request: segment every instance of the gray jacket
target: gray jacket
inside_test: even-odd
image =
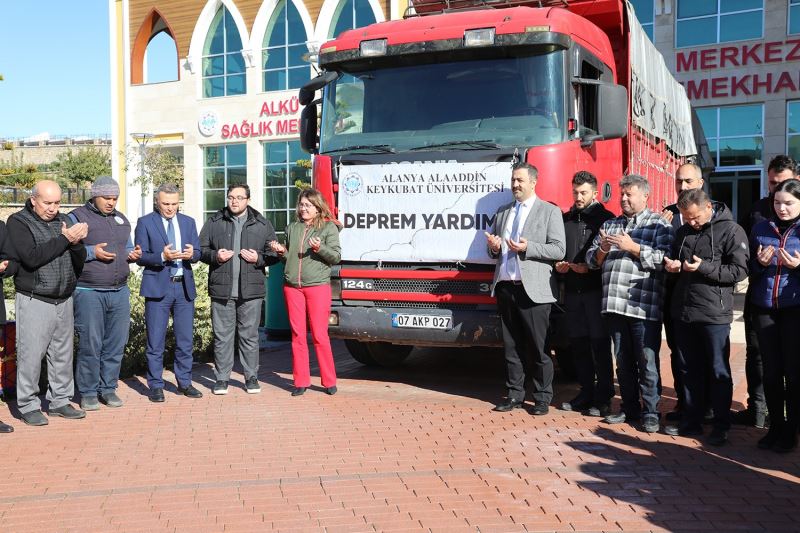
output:
[[[553,272],[554,263],[564,259],[566,250],[565,231],[562,214],[559,208],[537,196],[530,210],[521,234],[527,241],[527,250],[519,254],[521,278],[526,293],[534,303],[552,303],[557,301],[558,290],[556,277]],[[507,221],[515,205],[514,201],[499,208],[492,230],[493,234],[502,236]],[[492,294],[500,275],[500,262],[498,261],[492,286]],[[490,254],[497,258],[499,254]]]

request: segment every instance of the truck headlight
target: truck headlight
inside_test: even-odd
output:
[[[363,41],[360,44],[360,53],[362,57],[385,56],[387,51],[387,39],[377,39],[373,40]]]
[[[495,40],[495,28],[485,28],[481,29],[477,29],[465,30],[464,35],[464,46],[469,47],[486,46],[493,45]]]

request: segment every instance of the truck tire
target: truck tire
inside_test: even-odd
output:
[[[371,356],[366,343],[351,339],[345,339],[344,342],[345,346],[353,359],[367,366],[377,366],[378,364]]]
[[[384,367],[389,367],[398,365],[406,359],[412,350],[414,346],[404,345],[397,345],[386,342],[366,343],[367,350],[373,361],[378,365]]]

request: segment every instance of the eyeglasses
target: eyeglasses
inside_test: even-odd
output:
[[[315,208],[316,207],[312,204],[308,203],[300,203],[298,206],[298,208],[302,208],[309,209]]]
[[[243,201],[248,199],[248,197],[240,196],[227,196],[227,200],[230,201]]]

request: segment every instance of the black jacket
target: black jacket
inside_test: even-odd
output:
[[[573,263],[586,263],[586,253],[603,223],[615,216],[600,203],[595,201],[584,209],[578,210],[573,207],[563,215],[566,240],[566,254],[564,260]],[[602,288],[602,270],[591,270],[586,274],[580,274],[570,271],[563,275],[566,290],[572,292],[582,292],[590,290],[598,290]]]
[[[52,221],[45,221],[35,214],[30,198],[21,210],[11,215],[7,222],[9,241],[11,245],[8,250],[11,258],[19,264],[15,279],[16,292],[50,303],[60,303],[71,297],[83,268],[87,253],[84,245],[80,242],[73,244],[61,233],[62,223],[69,227],[73,225],[67,214],[58,213]]]
[[[769,195],[756,201],[753,205],[750,212],[743,221],[743,228],[747,235],[750,235],[753,227],[759,222],[774,218],[774,208],[773,203],[774,199],[773,194],[769,194]]]
[[[735,284],[747,277],[749,254],[748,239],[743,229],[733,219],[730,211],[722,202],[713,202],[714,212],[711,221],[698,230],[693,229],[689,224],[685,224],[679,229],[673,242],[670,258],[691,261],[695,255],[703,261],[696,272],[683,271],[670,275],[677,277],[671,300],[671,312],[673,319],[688,322],[716,324],[732,323],[733,318],[733,293]]]
[[[238,255],[221,264],[217,261],[217,251],[222,248],[232,250],[234,238],[233,234],[234,224],[232,216],[227,208],[223,208],[211,216],[204,225],[200,233],[201,261],[209,265],[209,273],[208,288],[210,297],[216,299],[229,299],[231,294],[233,261],[240,261],[239,299],[263,298],[265,294],[265,267],[277,263],[280,257],[270,249],[270,242],[278,239],[271,223],[253,208],[249,206],[247,220],[242,228],[241,249],[255,249],[258,253],[258,260],[253,264],[247,262]]]

